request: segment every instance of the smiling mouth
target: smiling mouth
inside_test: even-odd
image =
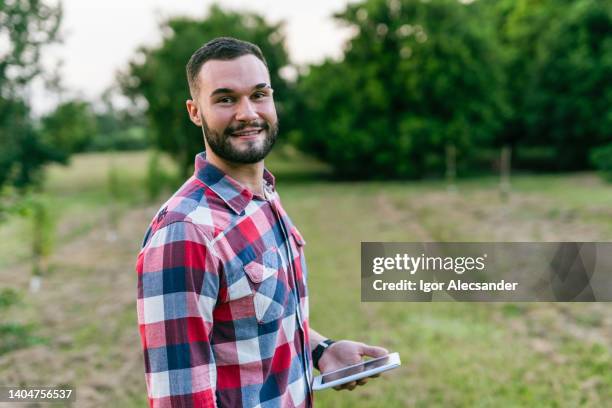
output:
[[[265,129],[261,128],[257,128],[259,129],[245,129],[240,131],[234,132],[230,135],[237,137],[242,137],[253,136],[257,135],[263,131]]]

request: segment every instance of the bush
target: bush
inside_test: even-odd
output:
[[[612,143],[599,147],[592,150],[590,156],[592,164],[599,170],[604,178],[612,183]]]
[[[88,151],[121,151],[144,150],[149,146],[145,127],[136,126],[125,130],[109,133],[95,135],[89,144],[87,148]]]
[[[91,106],[88,102],[79,100],[73,100],[59,105],[55,110],[42,118],[42,132],[46,141],[52,146],[68,155],[81,152],[86,149],[92,134],[98,133],[95,115]]]

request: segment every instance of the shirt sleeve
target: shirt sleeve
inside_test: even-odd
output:
[[[213,323],[213,313],[219,290],[219,261],[203,232],[194,224],[187,222],[175,222],[156,231],[142,249],[137,261],[138,283],[138,298],[137,305],[139,329],[144,353],[146,383],[150,407],[160,408],[171,407],[193,408],[206,407],[215,407],[216,367],[210,342]]]

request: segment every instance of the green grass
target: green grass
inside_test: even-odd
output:
[[[80,237],[101,223],[108,222],[113,215],[108,209],[112,209],[119,214],[147,202],[147,196],[144,185],[149,154],[142,152],[127,152],[123,153],[93,153],[77,155],[71,158],[70,166],[52,165],[47,169],[42,200],[47,204],[56,220],[56,241],[61,245]],[[24,262],[30,257],[31,223],[26,217],[13,217],[0,226],[0,268],[9,268],[17,262]],[[118,197],[112,196],[109,178],[113,169],[120,176],[117,188]],[[167,171],[175,171],[168,158],[163,156],[162,165]]]
[[[38,337],[33,334],[37,328],[33,323],[26,324],[9,321],[6,318],[8,309],[19,307],[22,301],[19,293],[12,289],[4,289],[0,290],[0,317],[0,356],[9,352],[39,344],[44,344],[46,339]]]
[[[541,407],[608,406],[612,405],[611,304],[362,303],[360,299],[360,241],[560,241],[565,240],[610,241],[612,237],[612,187],[591,173],[564,175],[518,175],[512,178],[512,192],[506,201],[499,194],[494,176],[459,180],[456,192],[448,192],[442,180],[412,182],[331,182],[329,167],[289,149],[274,154],[267,163],[277,178],[277,186],[286,209],[306,240],[312,327],[331,338],[358,340],[383,346],[402,355],[403,367],[351,392],[317,391],[316,404],[323,407],[500,407]],[[78,405],[140,407],[146,405],[143,370],[135,314],[134,260],[147,222],[170,191],[150,203],[143,188],[147,165],[147,153],[96,154],[76,156],[70,168],[51,167],[45,193],[58,222],[56,255],[44,294],[25,298],[19,317],[40,327],[40,335],[53,340],[46,346],[50,355],[77,373],[74,382],[92,398]],[[28,245],[23,219],[13,219],[0,226],[0,280],[11,282],[16,270],[27,274]],[[119,240],[114,244],[99,236],[113,214],[118,218]],[[111,165],[120,176],[120,198],[113,200],[107,184]],[[55,375],[42,367],[35,377],[40,382]],[[167,160],[164,165],[168,172],[174,171]],[[0,368],[0,378],[11,373]]]
[[[403,241],[471,239],[480,240],[492,239],[497,225],[471,212],[474,205],[485,215],[504,211],[502,202],[496,198],[496,190],[484,191],[472,182],[459,186],[461,192],[444,203],[445,192],[435,183],[406,183],[373,184],[367,183],[310,185],[307,190],[289,185],[283,191],[284,204],[308,242],[306,250],[309,269],[312,327],[331,337],[354,339],[384,346],[403,355],[403,368],[376,381],[359,391],[347,392],[324,391],[316,395],[322,406],[345,407],[414,406],[599,406],[603,401],[612,402],[612,379],[609,348],[594,352],[577,337],[567,340],[572,349],[563,342],[554,351],[573,363],[561,366],[549,355],[532,350],[530,340],[542,336],[538,333],[517,333],[511,321],[523,322],[530,319],[523,308],[511,305],[443,303],[439,304],[389,303],[360,303],[360,282],[359,247],[361,241]],[[556,201],[554,196],[563,196],[568,186],[587,195],[589,191],[564,180],[555,180],[557,185],[535,193],[528,179],[518,179],[516,183],[514,195],[533,195],[534,203],[508,204],[510,214],[507,222],[520,225],[532,223],[553,207],[562,214],[568,206],[566,202]],[[587,217],[598,202],[584,197],[577,218],[585,230],[582,240],[609,238],[610,219]],[[564,231],[571,233],[554,219],[543,224],[562,240]],[[582,392],[582,386],[595,378],[598,386],[589,393]],[[557,343],[555,326],[548,335],[553,344]],[[609,197],[610,191],[594,192],[598,197]],[[608,373],[595,368],[599,365],[607,367]],[[589,218],[600,224],[588,226]],[[528,234],[519,234],[526,239],[534,238]],[[546,304],[533,307],[547,308]]]
[[[546,304],[378,303],[360,303],[360,241],[491,240],[609,240],[612,235],[612,188],[591,174],[519,176],[513,178],[512,193],[508,202],[502,200],[497,191],[497,179],[491,177],[458,182],[458,193],[448,193],[442,181],[330,183],[278,184],[284,205],[306,238],[312,326],[329,337],[354,339],[384,346],[402,355],[403,367],[353,392],[322,391],[315,395],[320,406],[341,407],[421,406],[476,406],[480,407],[517,406],[604,406],[612,403],[612,366],[609,343],[585,342],[564,326],[566,317],[556,312],[554,306]],[[575,312],[574,330],[608,331],[611,324],[587,318],[594,313],[581,305],[569,305]],[[534,340],[552,344],[552,349],[546,352],[532,348]],[[552,312],[551,320],[529,314],[532,309]],[[502,226],[508,230],[507,234],[496,233]]]

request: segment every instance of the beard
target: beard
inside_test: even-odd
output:
[[[264,159],[271,150],[277,138],[278,130],[278,123],[272,124],[264,120],[254,121],[236,126],[228,126],[220,133],[209,128],[203,116],[200,115],[204,137],[210,148],[216,155],[225,160],[232,163],[245,164],[254,164]],[[261,132],[265,132],[265,139],[261,142],[257,140],[250,140],[245,142],[247,146],[243,149],[238,149],[233,145],[232,140],[237,137],[232,134],[248,127],[262,128]]]

